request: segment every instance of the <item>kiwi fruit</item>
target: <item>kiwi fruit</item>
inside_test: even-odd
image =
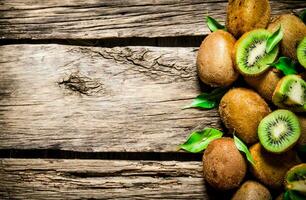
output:
[[[273,63],[276,58],[278,54],[278,46],[274,47],[272,51],[266,54],[266,47],[267,41],[271,34],[269,31],[262,29],[257,29],[246,33],[236,42],[234,49],[234,59],[236,68],[242,75],[247,76],[257,76],[265,72],[269,68],[271,63]]]
[[[238,77],[239,73],[235,71],[234,66],[232,59],[231,53],[233,48],[236,41],[234,37],[229,33],[222,30],[217,31],[212,33],[206,37],[202,43],[198,52],[197,58],[197,62],[198,74],[200,78],[204,83],[209,85],[213,87],[223,87],[231,85]]]
[[[246,182],[242,184],[240,188],[238,189],[234,195],[231,200],[271,200],[272,198],[272,197],[269,191],[266,187],[259,183],[254,181],[246,181]]]
[[[270,69],[264,73],[258,76],[244,76],[244,80],[253,88],[264,98],[268,101],[272,101],[272,99],[273,93],[276,87],[278,82],[280,81],[282,76],[279,70],[275,69],[276,68],[272,68]]]
[[[304,37],[304,38],[300,43],[297,48],[297,57],[300,64],[305,68],[306,68],[306,37]]]
[[[254,29],[264,28],[268,25],[270,18],[271,9],[268,0],[229,0],[227,8],[227,13],[226,24],[227,30],[231,33],[237,38],[243,34]]]
[[[304,146],[306,145],[306,116],[298,116],[298,117],[300,124],[301,130],[301,134],[299,139],[297,143],[298,148],[299,147]]]
[[[298,192],[298,194],[305,195],[305,199],[306,197],[306,163],[303,163],[293,167],[287,172],[285,180],[286,189],[288,190],[292,190]]]
[[[302,20],[298,17],[292,14],[285,14],[278,16],[272,20],[268,26],[268,31],[272,32],[276,31],[280,26],[281,25],[283,32],[283,37],[280,43],[281,54],[292,59],[296,60],[297,58],[297,51],[296,49],[299,43],[306,35],[306,27]]]
[[[254,160],[254,165],[251,165],[250,168],[251,173],[262,183],[271,188],[277,189],[281,189],[283,185],[285,176],[287,171],[292,167],[296,165],[300,162],[295,151],[290,150],[285,153],[281,154],[274,154],[267,151],[258,143],[250,147],[250,152]]]
[[[235,134],[246,143],[250,144],[254,143],[258,141],[257,128],[261,120],[272,111],[262,97],[260,97],[257,93],[250,89],[242,88],[235,88],[228,91],[223,97],[220,102],[219,106],[219,110],[220,116],[222,120],[225,125],[231,132],[235,131]]]
[[[305,112],[306,110],[306,83],[300,76],[296,75],[288,75],[284,77],[278,82],[278,83],[272,97],[272,100],[274,104],[281,108],[289,109],[293,111],[300,112]]]
[[[299,121],[297,117],[292,111],[279,109],[271,113],[264,118],[263,118],[258,127],[258,134],[260,142],[264,148],[270,152],[277,153],[281,153],[286,151],[292,147],[298,140],[300,136],[301,132]]]
[[[279,194],[275,200],[283,200],[284,196],[284,193],[280,193],[282,194]]]
[[[235,145],[233,138],[221,138],[212,141],[208,146],[204,153],[203,158],[203,165],[204,177],[207,183],[216,189],[221,190],[227,190],[237,188],[240,184],[245,176],[247,167],[246,161],[239,151]]]

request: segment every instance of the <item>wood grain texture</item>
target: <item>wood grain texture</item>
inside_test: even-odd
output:
[[[177,150],[177,145],[183,142],[192,129],[205,126],[214,127],[220,127],[220,119],[216,110],[209,111],[192,109],[182,110],[181,108],[191,102],[193,98],[200,93],[200,88],[196,73],[195,61],[196,53],[196,48],[123,47],[107,48],[54,45],[6,45],[0,47],[0,149],[55,149],[94,152],[118,152],[122,151],[135,152],[172,152]]]
[[[222,0],[218,1],[214,0],[161,0],[117,0],[107,1],[91,0],[87,1],[77,0],[44,0],[40,1],[30,0],[25,1],[11,0],[2,0],[0,3],[0,37],[8,39],[75,39],[79,38],[84,39],[119,38],[130,37],[150,37],[195,36],[209,34],[204,18],[206,15],[210,15],[223,23],[225,19],[225,9],[227,4],[227,0]],[[305,9],[306,5],[306,1],[288,0],[281,1],[275,0],[270,1],[272,9],[272,15]]]
[[[208,199],[202,175],[202,168],[200,162],[186,162],[164,161],[157,162],[141,161],[82,160],[51,160],[29,159],[2,159],[0,162],[0,198],[4,200],[7,199],[44,199],[48,200],[63,199],[161,199]]]

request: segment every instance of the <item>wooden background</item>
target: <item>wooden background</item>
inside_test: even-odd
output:
[[[184,1],[164,0],[122,0],[106,1],[91,0],[87,1],[75,0],[34,1],[0,0],[0,7],[0,192],[0,199],[140,199],[144,198],[157,199],[219,199],[229,197],[226,193],[220,196],[205,185],[202,177],[201,162],[201,154],[190,154],[177,151],[177,145],[183,142],[191,131],[205,126],[222,128],[217,110],[206,111],[193,109],[183,110],[181,108],[192,101],[195,96],[205,89],[199,82],[196,73],[195,60],[199,44],[209,32],[205,24],[204,16],[209,15],[224,23],[227,1],[205,0]],[[280,13],[298,12],[306,8],[306,2],[286,0],[282,1],[270,1],[273,16]]]

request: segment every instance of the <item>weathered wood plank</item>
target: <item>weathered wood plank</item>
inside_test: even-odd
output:
[[[151,0],[118,0],[106,1],[92,0],[88,1],[76,0],[55,0],[51,1],[45,0],[41,1],[27,0],[29,1],[7,0],[0,1],[0,37],[8,39],[75,39],[79,38],[86,39],[116,38],[131,37],[156,37],[179,36],[193,36],[204,35],[209,33],[204,20],[204,15],[210,15],[224,22],[225,16],[226,0],[195,0],[191,1],[187,0],[165,0],[161,1]],[[283,13],[300,10],[306,7],[306,1],[290,0],[279,1],[273,0],[271,4],[273,14]]]
[[[196,53],[196,48],[119,47],[113,48],[83,47],[52,44],[54,45],[6,45],[0,47],[0,149],[7,149],[45,149],[50,148],[54,149],[83,151],[118,152],[122,151],[137,152],[143,151],[150,152],[170,152],[176,151],[177,145],[185,140],[191,130],[198,126],[210,126],[219,127],[220,121],[216,110],[205,111],[192,109],[182,110],[181,108],[192,101],[194,97],[200,93],[200,88],[196,73],[195,61]]]
[[[0,162],[0,198],[3,199],[104,199],[208,199],[202,176],[201,162],[187,162],[165,161],[154,162],[148,161],[122,161],[100,160],[51,160],[29,159],[2,159]]]

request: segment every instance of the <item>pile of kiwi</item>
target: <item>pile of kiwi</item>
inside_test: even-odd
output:
[[[200,80],[211,87],[222,87],[230,88],[222,98],[219,104],[219,113],[222,121],[230,134],[226,137],[213,140],[207,147],[203,156],[203,170],[206,183],[218,190],[236,190],[231,199],[236,200],[270,200],[274,194],[280,194],[279,199],[293,199],[299,197],[306,200],[306,164],[299,164],[303,161],[297,152],[298,147],[306,147],[306,84],[305,80],[306,58],[306,25],[299,17],[293,14],[282,14],[271,19],[271,8],[268,0],[229,0],[227,8],[226,29],[214,31],[205,38],[200,46],[197,58],[197,67]],[[297,74],[287,74],[271,66],[281,57],[288,57],[294,62],[297,69]],[[237,136],[248,146],[250,153],[254,160],[252,164],[248,162],[245,157],[237,148],[232,135]],[[268,39],[278,30],[282,31],[282,40],[267,52]],[[244,79],[238,79],[239,75]]]

